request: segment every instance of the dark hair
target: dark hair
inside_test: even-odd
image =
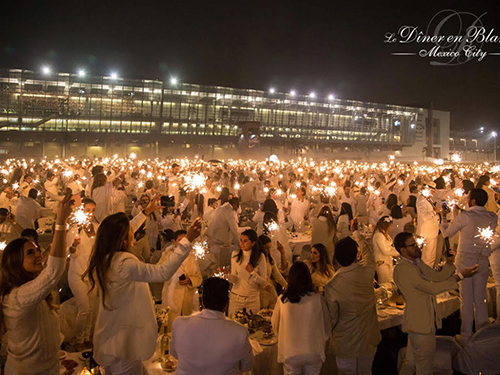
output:
[[[476,188],[481,189],[485,184],[490,182],[490,177],[487,175],[481,175],[476,185]]]
[[[175,232],[171,229],[166,229],[160,234],[162,234],[165,241],[170,242],[174,240],[175,238]]]
[[[438,177],[438,178],[434,180],[434,182],[436,185],[436,189],[445,189],[446,185],[446,183],[443,177]]]
[[[260,246],[257,233],[251,229],[247,229],[241,233],[241,236],[247,236],[250,241],[254,243],[252,247],[249,263],[255,268],[257,267],[261,254]],[[243,251],[241,248],[235,256],[238,263],[241,263],[243,255]]]
[[[83,206],[85,206],[89,204],[94,204],[92,205],[96,206],[96,202],[92,199],[86,197],[81,200]]]
[[[291,303],[296,303],[300,302],[301,298],[304,296],[314,292],[315,289],[312,281],[311,274],[308,267],[305,263],[301,261],[296,261],[291,267],[289,273],[289,278],[288,287],[284,294],[280,297],[284,304],[287,300]]]
[[[360,192],[362,195],[366,194],[367,190],[367,188],[363,186],[362,188],[361,186]]]
[[[392,220],[385,220],[391,217],[387,216],[382,216],[377,222],[373,232],[373,234],[375,234],[377,230],[378,231],[385,235],[388,234],[383,232],[387,232],[388,228],[392,222]]]
[[[392,208],[392,206],[397,205],[398,201],[398,199],[396,195],[394,194],[390,194],[387,199],[386,206],[390,211]]]
[[[173,163],[171,166],[171,168],[180,167],[180,165],[176,163]]]
[[[214,198],[209,198],[208,201],[208,206],[210,206],[216,202],[218,200]]]
[[[31,239],[33,239],[36,245],[39,246],[38,241],[38,237],[39,237],[38,233],[35,229],[29,228],[25,228],[21,233],[20,237]]]
[[[9,210],[6,208],[0,208],[0,216],[7,216],[9,214]]]
[[[174,232],[174,239],[177,241],[179,237],[183,235],[187,235],[187,231],[183,229],[179,230],[178,230]]]
[[[393,205],[391,209],[391,213],[390,214],[393,219],[399,219],[403,218],[403,214],[402,211],[401,206],[397,205]]]
[[[38,191],[36,189],[32,188],[33,189],[30,189],[28,193],[28,197],[33,198],[31,199],[36,199],[38,195]]]
[[[103,173],[104,169],[104,167],[99,165],[95,166],[91,169],[91,174],[93,177],[100,173]]]
[[[220,194],[219,199],[221,201],[221,205],[229,201],[229,197],[230,193],[229,189],[227,187],[223,187]]]
[[[23,266],[24,254],[24,244],[31,241],[26,238],[17,238],[9,243],[3,251],[1,262],[0,279],[0,297],[3,299],[6,295],[10,293],[13,288],[20,286],[34,279],[33,275],[25,270]]]
[[[473,188],[475,189],[470,190],[469,195],[470,200],[475,200],[477,206],[485,206],[488,200],[488,195],[486,191],[482,189],[478,188]]]
[[[406,247],[406,242],[408,238],[412,238],[413,236],[414,235],[408,232],[401,232],[396,235],[394,239],[394,245],[396,249],[400,254],[403,247]]]
[[[416,203],[417,201],[417,197],[413,195],[410,195],[409,198],[409,202],[407,206],[408,207],[413,207],[416,213],[417,211]]]
[[[353,217],[352,208],[350,204],[346,202],[343,202],[341,205],[341,211],[339,216],[344,215],[342,214],[347,214],[349,218],[349,221],[353,220]]]
[[[240,203],[240,199],[238,197],[234,197],[230,199],[229,200],[230,205],[239,205]]]
[[[206,279],[202,287],[202,299],[204,307],[207,309],[218,311],[223,311],[228,303],[229,299],[229,293],[230,285],[228,281],[224,279],[216,277],[211,277]]]
[[[91,188],[91,196],[96,188],[105,186],[107,182],[107,178],[105,174],[101,173],[99,173],[95,175],[94,178]]]
[[[46,178],[49,179],[54,176],[56,175],[50,170],[47,172]]]
[[[472,181],[468,180],[464,180],[462,181],[463,189],[465,194],[468,194],[470,190],[474,189],[474,185]]]
[[[108,216],[103,220],[98,229],[94,246],[91,255],[88,268],[83,275],[82,278],[88,277],[91,285],[91,290],[93,290],[98,282],[102,295],[102,299],[104,308],[109,310],[106,305],[106,301],[108,274],[112,262],[116,253],[125,251],[129,251],[131,245],[128,240],[130,228],[129,220],[125,213],[117,213]]]
[[[337,261],[341,266],[346,267],[352,264],[355,260],[357,256],[358,246],[357,242],[349,236],[338,241],[335,246],[335,251],[334,256]]]
[[[322,274],[328,276],[332,276],[330,271],[328,265],[331,265],[328,255],[328,253],[325,245],[321,243],[317,243],[312,246],[312,247],[318,251],[320,255],[320,258],[318,264],[313,264],[311,261],[311,273],[313,273],[317,271]]]
[[[278,213],[278,208],[274,200],[272,199],[266,199],[264,202],[263,207],[263,211],[266,212],[271,212],[275,214],[276,216]]]
[[[270,253],[266,253],[264,250],[265,245],[266,245],[272,242],[270,238],[269,237],[265,235],[261,235],[258,239],[260,248],[262,252],[271,265],[275,264],[274,263],[274,260],[271,255]]]

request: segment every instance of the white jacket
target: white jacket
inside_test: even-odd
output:
[[[421,236],[425,238],[434,238],[438,236],[439,230],[439,215],[435,211],[433,206],[423,195],[419,195],[417,199],[417,235]]]
[[[154,352],[157,338],[157,324],[148,282],[162,282],[170,279],[188,255],[192,247],[189,239],[185,238],[180,241],[178,247],[165,263],[159,266],[140,262],[133,254],[126,252],[120,252],[115,255],[107,276],[106,309],[103,305],[101,290],[100,306],[94,333],[94,350],[96,361],[103,366],[108,366],[117,358],[122,358],[130,360],[146,360],[152,356]]]
[[[240,324],[225,317],[223,313],[215,310],[205,309],[188,317],[180,317],[175,319],[172,330],[172,336],[170,351],[173,356],[178,359],[177,375],[192,375],[196,374],[211,375],[238,375],[242,372],[250,372],[253,364],[253,354],[249,339],[248,330]]]
[[[377,230],[373,236],[372,241],[373,242],[374,256],[376,261],[381,261],[392,266],[392,256],[397,257],[400,255],[394,247],[392,239],[385,236],[384,234]]]
[[[233,208],[229,203],[225,203],[225,204],[216,209],[207,230],[207,234],[211,241],[227,244],[231,244],[231,235],[236,245],[239,241],[238,224],[235,218],[235,212]]]

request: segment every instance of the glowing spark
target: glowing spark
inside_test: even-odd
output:
[[[17,190],[19,187],[19,183],[14,183],[13,182],[12,187],[13,190]]]
[[[266,226],[269,231],[278,231],[279,229],[279,225],[274,221],[272,221],[268,223],[267,222]]]
[[[378,190],[375,190],[374,193],[376,196],[380,196],[381,194],[382,193]]]
[[[240,188],[240,184],[239,183],[235,183],[234,188],[235,190],[239,190]]]
[[[263,190],[266,194],[267,193],[269,192],[269,188],[268,187],[264,187]]]
[[[67,171],[62,172],[62,175],[67,178],[69,178],[73,175],[73,171],[69,170],[65,170]]]
[[[477,238],[480,238],[485,241],[487,245],[491,245],[493,242],[493,238],[494,232],[490,226],[483,228],[478,227],[478,235],[474,236]]]
[[[0,241],[0,251],[3,251],[6,247],[7,246],[6,241]]]
[[[135,160],[137,157],[138,156],[134,153],[131,153],[129,156],[130,159]]]
[[[83,205],[76,209],[75,209],[69,219],[69,222],[75,224],[80,227],[86,227],[91,224],[91,218],[89,214],[85,212],[84,211]]]
[[[422,247],[423,246],[425,242],[425,238],[423,237],[418,237],[415,239],[416,243],[420,246],[418,247]]]
[[[461,197],[464,195],[464,190],[460,188],[456,188],[454,191],[455,196],[460,198]]]
[[[202,173],[196,174],[197,173],[186,176],[184,180],[185,181],[185,185],[184,186],[187,191],[193,191],[201,189],[205,186],[206,180],[205,176]]]
[[[202,243],[198,242],[193,245],[193,252],[195,256],[198,259],[204,259],[207,253],[207,247],[208,245],[206,241],[205,241]]]

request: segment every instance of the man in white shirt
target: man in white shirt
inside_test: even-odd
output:
[[[479,264],[479,271],[474,277],[461,283],[460,287],[461,299],[461,313],[462,319],[461,334],[462,344],[467,344],[473,333],[473,325],[474,319],[476,331],[488,323],[488,311],[486,301],[487,281],[489,274],[489,267],[488,258],[491,254],[491,245],[479,236],[479,229],[491,228],[492,233],[496,229],[498,218],[496,214],[485,209],[488,198],[488,194],[482,189],[472,189],[469,193],[469,209],[461,212],[450,225],[445,221],[442,225],[442,232],[445,237],[451,237],[460,231],[460,236],[456,264],[458,268],[470,267],[475,264]]]
[[[4,190],[0,195],[0,208],[5,208],[9,210],[11,210],[14,205],[14,199],[15,201],[14,194],[12,188],[8,186]]]
[[[425,245],[422,252],[422,261],[432,268],[434,267],[436,260],[436,255],[439,230],[439,224],[440,218],[436,208],[431,200],[433,190],[432,190],[434,183],[429,183],[429,185],[424,187],[417,199],[417,227],[416,234],[425,239]]]
[[[222,265],[220,260],[221,256],[221,247],[225,245],[229,247],[232,243],[234,247],[239,245],[239,237],[237,217],[236,213],[239,207],[239,198],[233,198],[215,210],[210,223],[207,229],[207,235],[209,239],[209,244],[210,250],[218,259],[218,266]],[[231,249],[228,249],[230,255]]]
[[[459,281],[473,276],[477,271],[477,265],[463,269],[455,275],[454,254],[450,254],[445,265],[441,271],[436,271],[421,261],[422,252],[411,233],[403,232],[396,235],[394,242],[396,249],[401,255],[400,260],[394,269],[394,279],[406,302],[403,320],[402,331],[408,333],[408,342],[405,359],[399,372],[400,375],[411,375],[415,374],[422,375],[432,375],[434,366],[434,356],[436,348],[436,340],[435,335],[436,327],[441,329],[441,319],[440,312],[437,308],[436,295],[447,291],[456,289]]]
[[[223,374],[234,375],[251,371],[253,363],[253,354],[249,339],[248,330],[240,324],[225,317],[224,312],[228,309],[229,299],[229,283],[224,279],[212,277],[206,280],[203,286],[203,303],[204,309],[200,312],[187,317],[180,317],[174,320],[172,330],[172,338],[169,352],[178,360],[176,375],[190,375],[194,374],[215,375]]]
[[[19,190],[22,196],[27,197],[31,189],[34,188],[33,184],[33,180],[32,176],[28,175],[26,175],[23,182],[21,184],[19,188]]]
[[[324,291],[333,330],[332,342],[338,369],[341,374],[367,374],[371,373],[373,359],[376,352],[377,346],[381,339],[377,317],[375,295],[373,287],[373,280],[375,272],[375,260],[372,252],[364,239],[357,230],[357,222],[353,221],[353,236],[356,240],[348,236],[337,243],[335,249],[335,258],[341,267],[326,285]],[[361,256],[358,262],[358,243],[360,244]]]
[[[41,218],[41,206],[36,200],[38,193],[37,189],[31,189],[29,192],[27,197],[21,196],[18,203],[16,214],[16,219],[20,226],[24,229],[30,228],[35,230],[35,221]]]

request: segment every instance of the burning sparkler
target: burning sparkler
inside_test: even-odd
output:
[[[206,181],[206,177],[203,174],[199,173],[195,173],[190,175],[186,176],[184,180],[185,182],[184,186],[187,191],[193,191],[202,189],[205,185]]]
[[[91,218],[89,214],[84,211],[84,209],[83,205],[76,209],[75,209],[69,219],[69,222],[74,224],[78,226],[79,227],[86,227],[90,225],[91,223]]]
[[[6,241],[0,241],[0,251],[2,251],[6,248],[7,244]]]
[[[493,229],[489,226],[488,227],[482,228],[478,227],[478,235],[474,236],[477,238],[481,238],[486,244],[491,246],[494,240],[493,237],[494,233]]]
[[[203,259],[207,255],[207,251],[208,245],[207,241],[203,241],[205,242],[198,242],[194,244],[192,248],[193,248],[194,254],[197,259]]]
[[[270,221],[270,222],[266,224],[267,229],[270,231],[278,231],[279,229],[279,225],[274,221]]]

